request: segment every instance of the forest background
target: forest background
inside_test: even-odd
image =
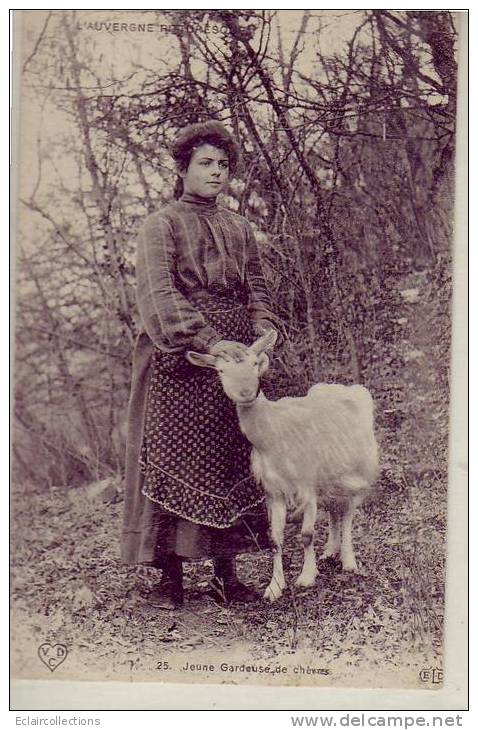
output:
[[[121,429],[128,393],[132,347],[137,329],[134,289],[135,236],[143,217],[171,198],[175,178],[167,148],[180,125],[214,117],[228,123],[244,145],[243,164],[224,202],[250,219],[257,231],[269,292],[289,337],[280,358],[281,375],[295,391],[325,379],[360,382],[372,387],[387,377],[387,406],[399,414],[400,394],[393,388],[401,362],[388,351],[397,323],[393,316],[394,300],[401,301],[397,277],[413,270],[428,270],[433,278],[447,275],[453,226],[454,156],[457,68],[454,53],[456,32],[452,16],[445,12],[354,11],[337,16],[311,12],[293,13],[293,23],[273,11],[196,12],[159,14],[149,10],[121,20],[169,28],[151,40],[83,28],[80,12],[27,15],[23,40],[17,275],[15,438],[15,473],[22,482],[50,485],[79,483],[119,472],[122,461]],[[107,21],[100,12],[92,22]]]
[[[440,650],[443,613],[446,510],[451,278],[454,204],[458,15],[443,11],[115,11],[52,11],[23,12],[18,36],[19,130],[15,151],[18,164],[16,208],[14,460],[13,471],[20,520],[27,524],[52,509],[51,498],[87,485],[107,485],[105,501],[112,510],[121,504],[125,413],[128,399],[132,350],[138,327],[134,287],[135,236],[144,217],[171,198],[176,175],[167,150],[179,126],[213,117],[226,122],[241,142],[244,161],[221,202],[249,218],[255,229],[273,309],[282,320],[286,338],[275,358],[274,376],[281,394],[301,395],[316,381],[360,382],[370,388],[376,401],[377,428],[382,446],[382,505],[396,510],[390,549],[402,544],[394,578],[389,576],[387,590],[399,594],[407,635]],[[20,583],[25,601],[34,576],[25,569]],[[18,564],[26,566],[27,536],[18,552]],[[374,517],[386,532],[390,527],[379,512]],[[434,546],[424,557],[417,541]],[[38,532],[29,550],[38,551]],[[113,22],[129,26],[115,32]]]

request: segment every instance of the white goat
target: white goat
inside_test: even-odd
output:
[[[241,360],[191,352],[186,353],[188,360],[194,365],[214,368],[218,373],[225,393],[236,405],[241,430],[253,446],[251,461],[253,474],[265,490],[274,549],[273,576],[263,596],[273,602],[280,597],[285,587],[282,560],[282,550],[287,506],[293,507],[303,513],[301,534],[304,551],[304,564],[296,582],[300,586],[312,586],[318,574],[313,543],[313,537],[318,501],[329,511],[329,533],[322,559],[340,554],[343,570],[358,571],[352,541],[352,522],[356,508],[370,491],[378,473],[378,451],[373,429],[373,400],[368,390],[360,385],[319,384],[312,386],[305,397],[286,397],[269,402],[260,390],[259,379],[270,363],[266,351],[274,346],[277,335],[272,329],[244,351]]]

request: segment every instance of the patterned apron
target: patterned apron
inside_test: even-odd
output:
[[[156,349],[153,359],[140,464],[144,477],[143,494],[159,507],[164,525],[159,532],[157,553],[174,552],[185,557],[211,556],[256,550],[268,546],[264,494],[253,478],[250,467],[251,446],[241,433],[235,407],[224,393],[215,370],[192,366],[183,355],[169,354]],[[208,294],[206,302],[194,304],[200,308],[206,320],[228,339],[250,344],[254,339],[253,327],[247,306],[226,296]]]

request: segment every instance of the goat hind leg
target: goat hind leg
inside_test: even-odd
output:
[[[303,587],[309,587],[313,585],[318,574],[313,543],[314,530],[317,513],[317,505],[315,499],[306,505],[304,512],[303,522],[301,532],[301,536],[304,549],[304,561],[302,570],[296,581],[297,585]]]
[[[349,503],[342,518],[342,534],[340,550],[340,554],[342,565],[344,571],[358,572],[358,568],[354,551],[352,539],[352,525],[355,511],[359,503],[356,498],[352,498]]]
[[[285,586],[282,558],[282,547],[283,543],[286,518],[286,506],[284,501],[280,499],[272,499],[268,505],[271,525],[271,537],[274,545],[273,568],[273,573],[272,578],[264,593],[264,597],[270,601],[273,602],[281,596]]]
[[[341,548],[341,516],[339,508],[336,506],[329,506],[328,511],[329,529],[327,542],[323,551],[320,557],[320,560],[324,560],[339,555]]]

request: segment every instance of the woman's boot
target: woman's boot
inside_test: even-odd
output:
[[[215,575],[211,582],[212,588],[212,594],[215,600],[226,605],[233,602],[253,602],[258,600],[260,596],[257,592],[240,582],[237,577],[235,567],[235,558],[230,558],[221,557],[214,559],[214,563]]]
[[[182,578],[183,578],[182,559],[174,554],[172,554],[155,561],[154,566],[162,570],[162,576],[159,585],[154,588],[147,597],[148,602],[158,608],[169,610],[173,610],[182,606],[184,598]]]

